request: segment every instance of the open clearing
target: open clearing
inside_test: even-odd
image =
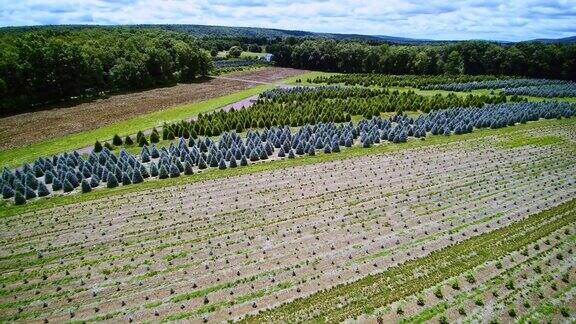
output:
[[[552,310],[569,305],[568,314],[574,314],[573,276],[574,204],[576,193],[576,131],[573,124],[528,128],[520,139],[502,141],[498,136],[477,138],[441,146],[430,146],[224,178],[134,192],[12,216],[2,219],[0,263],[1,276],[0,313],[1,321],[128,320],[206,320],[210,322],[241,318],[273,306],[281,306],[250,321],[340,320],[361,315],[398,320],[403,316],[439,317],[447,307],[449,320],[465,316],[472,320],[510,320],[509,305],[514,302],[516,315],[531,317],[549,316],[543,302],[553,303]],[[483,287],[492,287],[480,304],[465,304],[465,315],[457,314],[459,295],[473,290],[463,279],[468,270]],[[541,292],[546,299],[530,297],[531,309],[520,304],[531,283],[540,280],[548,283]],[[519,282],[529,258],[554,278],[531,276],[530,280]],[[369,283],[387,278],[394,278],[378,288],[399,292],[386,300]],[[434,296],[435,290],[423,293],[424,307],[413,294],[422,289],[435,289],[441,283],[446,301]],[[557,136],[564,140],[538,145],[530,137]],[[454,288],[451,272],[460,275],[461,290]],[[534,214],[569,201],[551,214]],[[508,288],[508,278],[514,278],[517,290]],[[481,243],[466,239],[483,234]],[[553,319],[560,320],[559,312],[553,311]],[[493,289],[510,293],[493,295]],[[526,255],[515,252],[530,247]],[[568,282],[558,280],[568,272]],[[325,298],[335,293],[341,298]],[[423,315],[426,306],[433,309]],[[311,296],[285,305],[280,304]],[[326,293],[312,294],[327,288]],[[400,317],[397,307],[404,309]]]
[[[215,78],[204,82],[184,84],[131,93],[115,95],[101,99],[66,107],[56,107],[52,109],[25,113],[0,119],[0,136],[3,140],[0,144],[0,150],[12,148],[65,135],[93,129],[119,121],[178,105],[210,99],[253,87],[255,83],[241,81],[245,80],[268,83],[276,81],[306,72],[306,71],[287,68],[270,67],[244,72],[238,72],[227,75],[230,79]]]

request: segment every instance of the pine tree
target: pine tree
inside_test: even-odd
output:
[[[150,136],[150,142],[153,143],[159,143],[160,141],[160,140],[158,132],[155,132],[153,131]]]
[[[26,185],[28,186],[34,190],[36,190],[38,186],[38,181],[35,176],[35,175],[31,173],[27,173],[26,176]]]
[[[140,171],[138,170],[140,169],[135,169],[132,178],[132,183],[136,184],[139,183],[143,182],[144,180]]]
[[[118,134],[115,134],[113,137],[112,144],[116,146],[119,146],[123,144],[123,142],[121,138]]]
[[[187,159],[184,164],[184,174],[187,175],[191,175],[193,174],[193,170],[192,165]]]
[[[98,187],[100,183],[99,177],[97,175],[93,175],[90,180],[90,186],[93,188]]]
[[[4,199],[8,199],[14,197],[14,190],[7,185],[4,185],[2,189],[2,194]]]
[[[219,162],[218,168],[222,170],[227,168],[226,164],[223,158],[221,158]]]
[[[44,172],[40,166],[41,165],[35,165],[33,169],[35,177],[40,177],[44,175]]]
[[[26,204],[26,198],[20,192],[16,192],[15,195],[15,205],[22,205]]]
[[[199,169],[206,169],[207,167],[207,165],[203,157],[201,155],[199,158],[198,165]]]
[[[118,181],[116,177],[113,172],[109,172],[108,174],[107,183],[107,188],[113,188],[118,186]]]
[[[91,185],[89,184],[87,180],[83,179],[81,183],[81,189],[82,193],[86,193],[91,191],[92,189]]]
[[[52,190],[54,191],[58,191],[62,189],[62,182],[56,177],[54,177],[52,184]]]
[[[149,178],[150,176],[149,172],[148,171],[145,166],[141,165],[140,166],[140,173],[143,179]]]
[[[139,138],[138,143],[139,146],[142,147],[149,144],[145,136],[142,134],[143,135]]]
[[[281,157],[282,158],[286,156],[285,153],[284,149],[281,147],[278,153],[278,157]]]
[[[106,142],[105,141],[104,147],[111,151],[115,149],[114,148],[110,143]]]
[[[134,144],[134,142],[132,138],[128,135],[125,138],[124,143],[126,143],[124,144],[130,146]]]
[[[122,184],[125,185],[130,185],[132,183],[130,177],[127,172],[123,172],[122,175]]]
[[[44,197],[49,195],[50,193],[46,186],[43,182],[39,182],[38,187],[38,196],[40,197]]]
[[[98,141],[96,141],[94,147],[93,151],[97,153],[101,152],[103,148],[101,143]]]
[[[65,192],[69,192],[73,191],[74,187],[71,182],[67,179],[65,179],[63,185],[63,191]]]
[[[248,164],[248,163],[247,159],[245,155],[242,155],[240,162],[240,165],[243,166],[247,166]]]
[[[295,158],[294,151],[291,149],[290,149],[288,154],[288,158],[291,159]]]
[[[236,159],[233,157],[232,157],[229,163],[229,167],[232,168],[236,168],[238,165]]]
[[[153,177],[155,177],[159,175],[159,171],[157,165],[153,162],[151,162],[150,165],[150,175]]]
[[[167,171],[165,166],[163,165],[162,165],[159,170],[159,176],[158,174],[159,179],[165,179],[169,177],[168,171]]]
[[[170,167],[170,177],[172,178],[179,177],[180,175],[180,171],[178,167],[174,164],[173,163]]]

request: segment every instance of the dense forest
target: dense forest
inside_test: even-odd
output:
[[[134,90],[195,79],[207,75],[212,65],[208,52],[201,49],[197,40],[185,34],[156,29],[104,28],[48,28],[35,30],[0,30],[0,115],[7,115],[30,109],[35,106],[69,99],[75,97],[88,97],[96,95],[101,92]]]
[[[374,45],[360,42],[287,38],[282,42],[273,44],[267,47],[267,51],[273,54],[277,65],[316,70],[357,73],[361,72],[391,74],[413,74],[424,75],[447,74],[483,74],[524,76],[538,78],[567,79],[576,80],[576,44],[547,44],[540,42],[526,42],[504,45],[483,41],[469,41],[432,45],[417,45],[413,46],[384,44]]]

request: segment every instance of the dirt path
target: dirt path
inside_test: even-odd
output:
[[[0,141],[0,150],[17,147],[65,135],[98,128],[115,122],[178,105],[205,100],[225,95],[252,87],[258,84],[266,84],[306,72],[306,71],[287,68],[272,67],[256,70],[229,74],[225,77],[213,78],[204,82],[183,84],[131,93],[114,95],[84,103],[54,106],[50,109],[25,113],[0,119],[0,137],[4,140]]]

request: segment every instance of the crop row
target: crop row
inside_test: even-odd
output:
[[[316,77],[309,82],[319,84],[337,84],[371,86],[388,87],[411,87],[418,88],[431,85],[453,83],[478,82],[493,80],[510,79],[514,77],[508,77],[485,75],[401,75],[353,73],[351,74],[338,74],[325,77]]]
[[[316,321],[338,322],[364,314],[371,313],[377,308],[418,292],[437,283],[467,271],[478,265],[522,249],[541,238],[576,221],[576,199],[534,215],[505,227],[469,239],[461,243],[433,252],[425,257],[409,261],[378,274],[368,276],[349,284],[344,284],[260,313],[246,318],[244,322],[254,323],[273,320],[286,322],[311,320]]]
[[[267,128],[262,131],[249,131],[244,140],[236,133],[223,133],[218,141],[213,141],[208,138],[181,137],[176,144],[172,143],[168,148],[144,145],[139,155],[132,155],[123,150],[117,155],[105,148],[101,151],[95,150],[85,160],[77,152],[57,155],[47,158],[40,158],[15,170],[4,169],[0,181],[3,199],[14,199],[15,204],[24,204],[29,199],[48,196],[53,192],[71,192],[80,187],[83,193],[105,184],[109,188],[140,183],[147,178],[161,179],[178,177],[182,174],[189,175],[209,167],[223,169],[244,166],[249,163],[272,158],[293,158],[299,155],[315,155],[317,150],[326,153],[340,152],[341,147],[350,147],[357,144],[367,147],[385,141],[396,143],[407,141],[408,137],[424,138],[430,133],[447,135],[469,133],[475,128],[498,128],[540,119],[568,118],[576,115],[576,108],[568,103],[547,102],[543,103],[528,103],[487,105],[481,108],[457,108],[435,111],[422,115],[415,119],[400,115],[385,121],[378,117],[360,121],[356,126],[351,123],[306,125],[294,133],[288,126]]]

